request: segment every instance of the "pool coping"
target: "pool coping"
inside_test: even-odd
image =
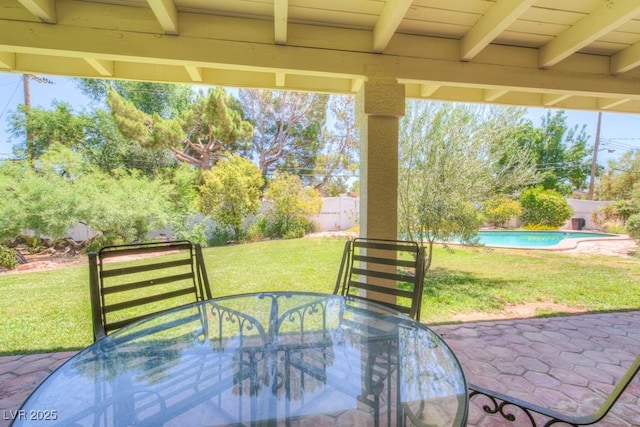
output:
[[[557,244],[552,246],[525,246],[489,245],[481,244],[480,246],[491,248],[511,249],[528,250],[564,251],[574,249],[578,246],[579,243],[593,241],[612,241],[629,240],[628,235],[614,235],[616,236],[604,237],[567,238],[562,240]],[[556,231],[577,232],[583,232],[598,233],[597,231],[577,230],[558,230]],[[499,232],[502,230],[481,230],[484,231],[492,231]],[[605,235],[609,233],[601,233]]]

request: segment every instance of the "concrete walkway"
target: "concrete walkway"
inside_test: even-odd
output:
[[[435,326],[431,328],[441,335],[458,356],[469,382],[570,414],[589,414],[597,408],[629,365],[640,352],[640,311],[600,314],[585,314],[551,318],[474,322],[452,325]],[[11,410],[17,409],[35,387],[53,370],[74,354],[74,352],[0,357],[0,427],[8,426]],[[601,427],[621,427],[640,426],[640,378],[636,377],[609,416],[597,425]],[[472,405],[468,425],[479,427],[518,426],[499,417],[485,415],[477,405]]]

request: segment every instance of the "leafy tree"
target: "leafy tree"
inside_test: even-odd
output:
[[[176,119],[165,119],[157,113],[149,114],[135,107],[133,103],[123,98],[111,88],[108,91],[108,103],[112,111],[119,130],[127,137],[139,142],[144,148],[161,149],[169,149],[178,160],[205,169],[210,169],[221,157],[225,151],[236,151],[252,132],[251,124],[244,120],[238,103],[221,89],[217,88],[211,89],[206,96],[202,94]]]
[[[618,159],[610,160],[606,169],[596,189],[596,198],[599,200],[628,200],[632,198],[634,192],[640,189],[640,150],[633,150],[625,153]]]
[[[332,95],[329,99],[327,108],[333,120],[328,120],[322,134],[322,146],[317,156],[314,172],[315,176],[313,187],[328,195],[334,196],[347,191],[346,177],[355,173],[357,169],[359,136],[355,118],[355,98],[352,96]]]
[[[494,144],[493,135],[507,134],[507,130],[495,129],[499,126],[511,128],[518,123],[518,114],[502,114],[503,120],[489,120],[494,109],[458,104],[419,102],[413,101],[407,103],[406,113],[400,124],[399,183],[399,230],[413,240],[426,241],[428,245],[426,269],[430,268],[433,252],[433,246],[436,241],[446,242],[456,240],[474,244],[477,240],[477,233],[482,221],[479,209],[483,201],[495,194],[495,190],[507,181],[512,188],[530,185],[535,179],[534,165],[530,163],[504,160],[505,154],[515,142],[505,138],[500,138],[500,144]],[[494,166],[501,161],[508,162],[509,167],[497,174]]]
[[[232,228],[236,239],[241,241],[243,237],[243,224],[246,218],[250,215],[256,214],[260,208],[260,197],[261,189],[264,183],[262,176],[258,168],[248,160],[237,155],[228,155],[227,159],[220,162],[212,169],[203,173],[203,183],[200,187],[200,199],[203,212],[211,215],[221,226]]]
[[[556,229],[563,225],[571,216],[573,212],[570,206],[564,197],[558,191],[545,189],[540,186],[535,188],[531,188],[522,193],[519,200],[522,207],[522,212],[521,219],[525,228],[546,229]]]
[[[79,78],[75,81],[83,93],[95,101],[106,103],[109,90],[113,90],[123,98],[129,101],[138,109],[147,114],[151,115],[155,113],[164,118],[173,118],[177,117],[190,106],[194,95],[192,89],[186,85],[167,84],[147,82]]]
[[[247,119],[251,121],[254,129],[251,152],[257,159],[258,165],[264,177],[270,175],[275,171],[285,171],[307,180],[312,175],[316,165],[316,159],[321,149],[321,130],[325,121],[326,114],[327,94],[291,92],[247,89],[241,90],[239,94]]]
[[[294,238],[303,237],[305,233],[312,230],[313,225],[306,217],[319,214],[322,206],[322,200],[318,191],[310,187],[305,188],[300,177],[286,173],[278,173],[274,179],[270,181],[264,197],[269,204],[266,214],[266,235],[273,237]]]
[[[10,124],[10,131],[13,136],[23,138],[26,143],[17,145],[17,153],[22,158],[26,158],[32,161],[38,158],[53,144],[57,142],[72,147],[82,142],[84,138],[84,127],[86,123],[86,117],[75,115],[70,105],[65,103],[56,103],[51,110],[21,105],[17,112],[13,114]],[[29,139],[26,138],[26,128],[29,128]]]
[[[586,177],[590,174],[592,149],[587,148],[586,144],[588,137],[585,130],[586,126],[568,129],[566,122],[567,117],[564,111],[560,110],[553,113],[549,111],[542,119],[541,127],[537,128],[532,127],[523,131],[521,135],[520,147],[528,150],[534,154],[541,177],[540,184],[546,189],[554,189],[565,195],[570,194],[572,190],[586,188]]]

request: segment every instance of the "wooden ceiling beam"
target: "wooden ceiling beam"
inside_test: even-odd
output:
[[[612,2],[608,1],[558,36],[546,44],[540,49],[539,58],[539,67],[544,68],[551,67],[596,40],[637,16],[640,11],[640,0],[617,0]]]
[[[55,0],[19,0],[20,3],[30,12],[41,20],[46,23],[53,24],[57,23],[56,9],[56,5]]]
[[[496,101],[503,96],[509,92],[509,90],[503,89],[485,89],[483,93],[484,101],[488,102],[492,102]]]
[[[640,66],[640,43],[637,43],[613,55],[610,61],[610,72],[613,74],[623,73],[631,70],[639,66]]]
[[[84,58],[87,63],[102,76],[107,77],[112,77],[114,74],[115,64],[114,66],[114,61],[102,60],[91,58]]]
[[[175,5],[172,0],[147,0],[148,3],[158,21],[166,34],[171,35],[179,35],[178,24],[178,13]]]
[[[185,68],[190,78],[193,82],[203,82],[204,78],[203,77],[203,68],[201,67],[187,65]]]
[[[460,42],[460,59],[463,61],[469,61],[490,43],[530,7],[537,0],[498,0],[479,20],[474,26],[470,28]]]
[[[15,69],[16,65],[16,55],[15,53],[7,52],[0,52],[0,68],[5,69],[11,70]]]
[[[549,107],[553,106],[571,97],[571,95],[569,94],[558,94],[544,93],[542,96],[542,104]]]
[[[622,98],[602,98],[598,100],[597,104],[599,109],[605,110],[609,110],[613,108],[628,102],[630,101],[630,99]]]
[[[387,0],[373,30],[373,52],[378,53],[382,53],[386,48],[412,3],[414,0]]]
[[[288,0],[274,0],[274,35],[275,43],[279,45],[285,45],[287,42],[288,12]]]

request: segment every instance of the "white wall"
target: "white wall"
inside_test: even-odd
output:
[[[344,196],[334,197],[323,198],[323,205],[319,216],[308,218],[316,224],[316,231],[339,231],[348,229],[354,226],[358,223],[359,215],[359,198]]]
[[[568,202],[573,210],[572,218],[583,218],[585,221],[585,225],[583,229],[588,230],[595,230],[602,231],[591,219],[593,211],[600,207],[609,205],[614,202],[608,201],[596,201],[576,199],[567,199]],[[565,223],[564,228],[571,229],[571,219]]]

